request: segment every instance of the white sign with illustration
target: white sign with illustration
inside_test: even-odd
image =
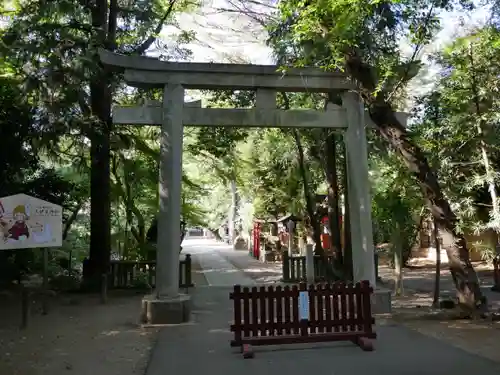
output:
[[[29,248],[46,247],[57,247],[62,246],[62,207],[37,198],[22,194],[0,198],[0,250]]]

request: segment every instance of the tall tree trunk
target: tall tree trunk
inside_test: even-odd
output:
[[[326,134],[326,138],[324,150],[325,154],[325,169],[328,186],[328,216],[329,222],[331,243],[336,257],[336,262],[339,266],[343,264],[343,260],[341,238],[340,214],[339,201],[338,176],[337,171],[337,135],[327,129]]]
[[[228,220],[228,239],[230,244],[233,245],[235,237],[235,224],[237,213],[237,186],[234,178],[230,180],[230,185],[231,203],[229,211]]]
[[[474,311],[477,307],[487,308],[483,302],[478,279],[470,260],[465,238],[456,231],[457,218],[443,194],[434,172],[430,167],[427,159],[420,147],[414,144],[409,138],[405,127],[399,122],[391,105],[382,94],[376,94],[377,84],[372,67],[366,64],[358,54],[352,53],[346,56],[346,69],[349,75],[357,81],[363,99],[368,108],[370,117],[383,137],[387,140],[400,155],[419,183],[430,210],[438,225],[443,238],[446,242],[452,244],[447,249],[450,269],[457,290],[457,294],[460,304],[464,307]]]
[[[91,166],[91,182],[90,229],[91,233],[89,257],[84,274],[88,287],[97,288],[101,280],[100,275],[108,271],[111,248],[111,210],[110,195],[111,191],[110,180],[110,134],[112,126],[111,111],[111,89],[110,74],[101,66],[96,69],[90,83],[91,110],[93,115],[97,118],[98,122],[94,124],[90,133],[91,146],[90,150]],[[92,24],[95,31],[94,42],[96,48],[106,46],[108,34],[108,2],[104,0],[97,0],[95,4],[91,9]]]
[[[344,276],[346,280],[353,280],[353,264],[352,251],[351,228],[351,222],[349,202],[348,187],[347,189],[348,182],[347,159],[345,142],[342,138],[341,144],[342,146],[342,152],[343,156],[342,163],[342,185],[344,209],[344,213],[343,238],[344,238],[343,255],[344,264],[343,266]]]
[[[433,222],[433,237],[435,245],[436,253],[435,274],[435,278],[433,298],[433,307],[439,308],[440,290],[440,283],[441,261],[441,248],[439,238],[439,234],[438,225],[435,219]]]
[[[402,255],[403,251],[403,242],[401,236],[402,235],[400,226],[397,222],[392,233],[392,237],[391,241],[394,260],[394,264],[395,288],[394,292],[396,296],[401,296],[403,293],[403,259]]]
[[[322,248],[321,241],[321,229],[320,224],[315,213],[314,203],[312,193],[309,187],[309,183],[306,169],[305,164],[304,156],[304,152],[298,131],[295,129],[293,129],[293,135],[296,145],[298,152],[298,156],[299,168],[302,179],[307,212],[310,219],[310,224],[313,230],[313,236],[315,243],[315,254],[323,254],[324,252]]]
[[[302,178],[306,208],[310,220],[310,224],[313,230],[313,238],[315,242],[315,253],[318,254],[325,255],[321,243],[321,226],[316,216],[313,197],[310,191],[307,173],[305,165],[304,152],[299,133],[297,129],[293,129],[292,132],[298,153],[299,170]],[[287,94],[282,92],[282,96],[284,103],[284,109],[289,110],[290,108],[290,103]]]

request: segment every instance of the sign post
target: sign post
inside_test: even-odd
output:
[[[31,248],[43,248],[43,301],[42,312],[44,315],[48,313],[48,272],[49,248],[62,246],[62,207],[40,199],[24,194],[19,194],[0,198],[0,250],[21,250]],[[22,312],[23,320],[22,325],[24,329],[27,325],[29,301],[28,302],[29,291],[25,291],[26,299],[23,304],[26,310]]]

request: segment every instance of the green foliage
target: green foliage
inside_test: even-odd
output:
[[[55,285],[74,282],[59,265],[58,258],[79,262],[87,255],[89,236],[90,141],[109,115],[96,110],[107,100],[107,93],[96,94],[95,78],[104,75],[110,81],[105,91],[113,95],[113,103],[132,104],[141,98],[160,99],[161,91],[126,90],[119,76],[103,71],[97,59],[96,48],[101,47],[127,54],[143,54],[147,48],[156,47],[162,59],[187,59],[191,52],[183,46],[193,40],[194,32],[184,32],[167,42],[155,40],[163,24],[178,26],[174,15],[197,6],[194,2],[157,0],[122,3],[118,9],[110,9],[108,1],[84,2],[73,0],[30,0],[14,4],[9,13],[10,20],[0,32],[0,134],[5,145],[0,152],[2,162],[0,196],[22,191],[63,205],[66,235],[62,252],[51,262]],[[473,1],[361,0],[279,1],[275,23],[268,23],[269,42],[280,65],[312,65],[328,70],[343,70],[357,82],[364,100],[369,106],[376,97],[395,106],[405,102],[405,85],[417,75],[423,63],[418,59],[423,49],[440,28],[439,13],[462,7],[471,9]],[[434,57],[443,68],[442,75],[431,93],[420,99],[409,139],[429,153],[431,164],[437,168],[446,195],[454,204],[461,230],[498,228],[500,219],[492,215],[489,185],[497,185],[500,155],[498,146],[498,71],[500,67],[500,40],[497,28],[485,27],[457,40]],[[244,231],[250,228],[252,218],[272,219],[288,213],[306,216],[303,184],[294,135],[290,130],[203,127],[185,129],[182,214],[188,226],[203,225],[215,230],[227,222],[232,202],[236,202]],[[159,128],[123,126],[113,128],[110,135],[111,165],[112,248],[115,254],[133,259],[148,257],[147,230],[151,227],[158,209]],[[391,242],[396,227],[403,235],[404,249],[407,253],[415,239],[423,204],[420,191],[408,170],[377,136],[370,136],[371,174],[376,242]],[[296,131],[303,145],[309,188],[312,194],[326,194],[325,140],[330,133],[314,129]],[[2,252],[0,274],[10,280],[22,273],[40,269],[40,260],[32,251],[20,253]],[[203,98],[208,107],[253,108],[256,93],[247,91],[203,92]],[[327,99],[340,103],[338,99],[307,92],[278,97],[279,108],[305,108],[323,110]],[[98,4],[104,5],[112,21],[105,29],[91,20]],[[483,162],[482,147],[486,150],[493,172],[488,174]],[[402,42],[414,48],[410,57],[402,52]],[[338,155],[337,163],[343,163],[343,155]]]
[[[439,169],[439,174],[460,218],[460,231],[478,231],[488,228],[498,228],[498,218],[494,217],[491,208],[490,181],[493,187],[498,185],[498,162],[500,155],[498,127],[498,108],[500,103],[498,97],[499,80],[498,80],[500,37],[499,31],[493,26],[476,30],[448,45],[436,58],[443,68],[443,72],[433,91],[419,100],[420,108],[419,119],[413,128],[417,140],[432,156],[433,162]]]

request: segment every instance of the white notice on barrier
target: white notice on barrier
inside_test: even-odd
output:
[[[308,291],[300,291],[299,294],[299,319],[302,320],[309,320],[309,298]]]

